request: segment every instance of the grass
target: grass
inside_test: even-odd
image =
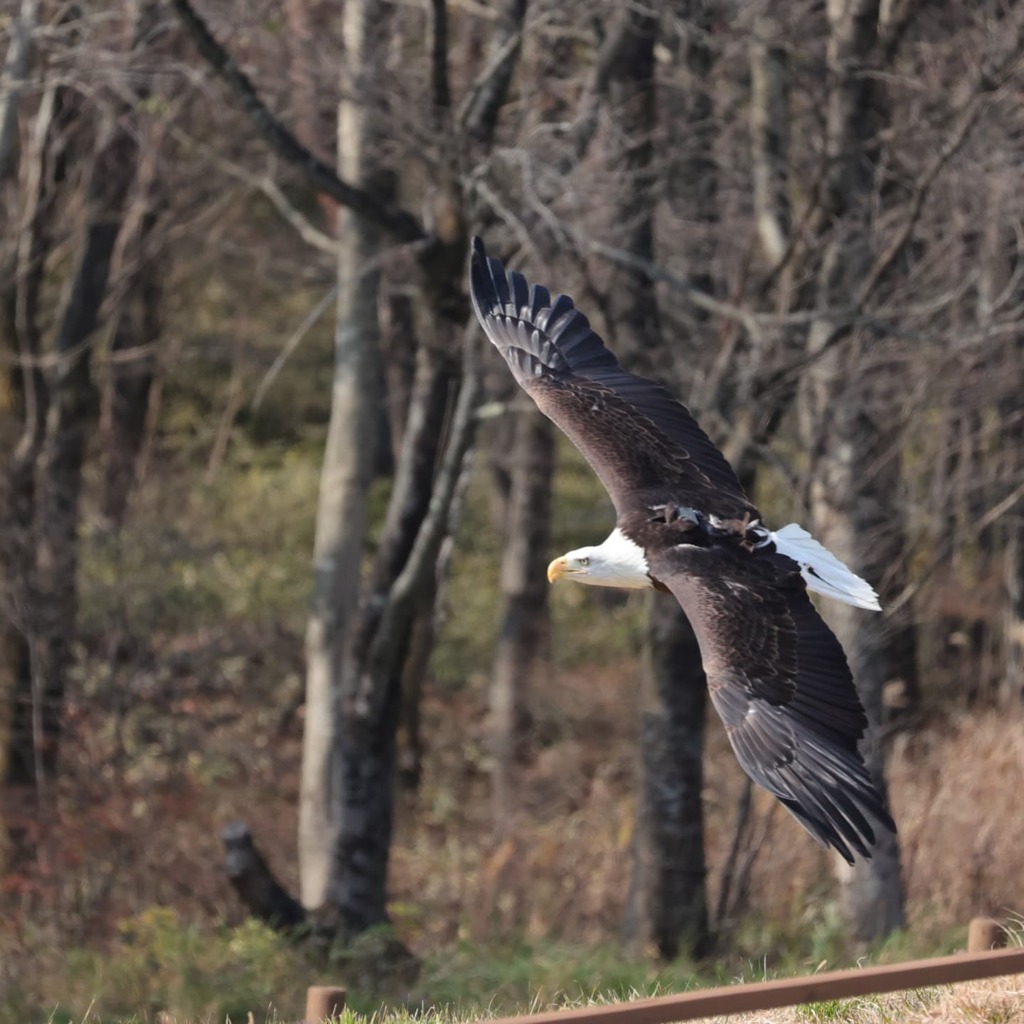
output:
[[[246,1021],[284,1022],[300,1020],[307,983],[345,983],[350,986],[350,1006],[337,1018],[338,1024],[456,1024],[543,1009],[577,1007],[651,997],[711,986],[764,980],[764,965],[750,963],[731,972],[701,970],[684,963],[659,968],[607,945],[588,949],[544,942],[495,947],[462,947],[426,958],[419,978],[411,986],[384,999],[358,994],[358,963],[347,958],[348,975],[338,975],[339,965],[308,959],[276,935],[253,923],[203,936],[162,910],[124,926],[121,946],[104,954],[71,953],[67,974],[80,988],[38,1006],[19,999],[0,1007],[0,1021],[108,1024],[221,1024]],[[1024,1020],[1024,975],[797,1006],[715,1019],[734,1024],[1010,1024]],[[807,971],[780,968],[768,972],[774,977]]]

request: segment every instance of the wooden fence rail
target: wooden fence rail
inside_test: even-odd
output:
[[[726,1014],[746,1013],[808,1003],[884,993],[1024,973],[1024,948],[979,952],[859,969],[828,972],[804,977],[702,990],[623,1003],[533,1014],[496,1020],[488,1024],[664,1024]]]
[[[763,1011],[795,1005],[885,993],[1024,973],[1024,948],[997,949],[1006,943],[1008,932],[997,920],[978,917],[970,922],[968,953],[889,965],[822,973],[804,977],[715,988],[630,1002],[537,1013],[492,1020],[485,1024],[673,1024],[712,1016]],[[316,1024],[335,1015],[346,1005],[344,988],[316,986],[309,988],[305,1019],[308,1024]]]

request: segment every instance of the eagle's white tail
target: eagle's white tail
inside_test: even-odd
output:
[[[794,522],[771,534],[777,550],[799,564],[808,589],[858,607],[871,610],[881,610],[877,594],[873,588],[818,542],[804,529]]]

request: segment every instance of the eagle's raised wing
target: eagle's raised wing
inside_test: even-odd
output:
[[[796,562],[778,553],[752,557],[737,548],[678,545],[649,555],[651,572],[676,596],[695,630],[712,700],[743,770],[756,782],[773,793],[820,842],[833,847],[851,864],[854,852],[868,858],[875,838],[872,821],[895,832],[894,824],[857,748],[868,721],[840,644],[812,606]]]
[[[481,240],[474,238],[471,260],[471,295],[474,309],[487,335],[505,359],[517,381],[542,410],[580,449],[607,489],[619,516],[644,504],[673,501],[725,519],[759,516],[747,498],[729,463],[682,404],[660,385],[624,371],[571,299],[561,294],[553,300],[545,287],[530,285],[520,273],[507,272],[499,260],[487,257]]]

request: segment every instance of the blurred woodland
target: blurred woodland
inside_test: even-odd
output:
[[[109,0],[104,4],[1,0],[0,126],[0,994],[59,996],[69,950],[117,950],[170,913],[210,934],[253,916],[323,950],[383,934],[393,960],[521,938],[614,943],[657,959],[821,954],[825,935],[854,950],[910,929],[938,947],[971,913],[1021,911],[1024,864],[1024,187],[1024,4],[1012,0],[574,1]],[[470,234],[534,281],[571,295],[628,368],[661,379],[700,419],[776,527],[798,520],[880,591],[884,614],[821,606],[844,645],[874,728],[865,753],[901,829],[867,864],[843,870],[743,778],[707,705],[694,635],[673,601],[548,586],[543,569],[555,554],[605,537],[612,507],[578,454],[538,415],[471,321],[465,281]]]

